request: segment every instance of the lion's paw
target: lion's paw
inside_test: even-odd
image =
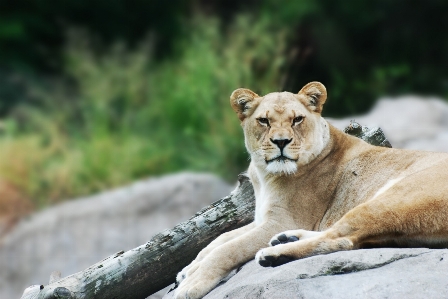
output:
[[[276,235],[270,240],[269,244],[272,246],[294,242],[305,239],[317,236],[323,233],[321,232],[309,231],[299,229],[301,230],[291,230],[280,233]]]
[[[183,279],[178,285],[176,289],[174,294],[174,298],[179,299],[198,299],[204,296],[215,287],[224,276],[219,269],[215,267],[211,267],[210,264],[203,261],[197,262],[188,266],[178,274],[179,279]]]
[[[294,260],[293,258],[283,255],[279,254],[275,248],[267,248],[260,250],[256,255],[255,259],[261,266],[266,267],[274,267],[282,265],[290,262]]]
[[[210,291],[217,285],[220,279],[215,279],[207,277],[196,277],[190,276],[180,283],[178,287],[175,291],[174,296],[175,299],[199,299],[206,295]]]
[[[180,287],[175,291],[174,296],[175,299],[197,299],[202,298],[202,295],[200,295],[201,291],[200,293],[199,287],[201,286],[195,285],[191,286],[191,287],[187,285],[182,285],[184,286]]]
[[[193,268],[194,269],[198,267],[195,267],[197,263],[194,261],[185,267],[177,274],[176,279],[176,285],[178,285],[183,281],[191,274]]]
[[[188,269],[185,269],[189,266],[186,267],[177,274],[176,279],[176,285],[178,285],[186,278],[186,274]]]
[[[291,242],[300,241],[298,240],[300,239],[295,236],[289,236],[284,233],[282,233],[275,236],[270,240],[269,244],[272,246],[280,245],[281,244],[285,244]]]

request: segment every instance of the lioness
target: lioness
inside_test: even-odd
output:
[[[448,154],[384,148],[372,146],[361,140],[339,131],[320,116],[327,97],[326,87],[318,82],[311,82],[303,87],[298,94],[286,92],[268,94],[262,97],[247,89],[236,89],[230,97],[231,105],[239,117],[245,136],[245,144],[250,155],[251,162],[247,172],[254,188],[256,200],[255,222],[222,235],[201,251],[195,260],[180,272],[177,279],[180,283],[175,294],[175,298],[201,298],[217,285],[231,270],[255,257],[260,266],[277,266],[296,259],[343,250],[394,245],[408,247],[444,247],[448,245]],[[263,249],[268,243],[272,246]]]

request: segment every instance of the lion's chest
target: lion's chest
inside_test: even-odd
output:
[[[287,211],[288,201],[285,196],[284,192],[276,191],[276,188],[271,188],[267,185],[261,187],[256,190],[255,195],[256,200],[255,213],[255,217],[254,222],[258,225],[269,220],[289,217],[291,216],[284,212]]]
[[[256,199],[255,214],[255,220],[254,220],[256,224],[257,225],[261,224],[265,219],[267,213],[269,209],[269,201],[266,188],[261,188],[255,194]]]

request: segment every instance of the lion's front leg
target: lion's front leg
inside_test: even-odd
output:
[[[225,233],[221,235],[213,241],[206,247],[200,251],[197,257],[188,265],[181,270],[178,274],[176,278],[176,284],[180,284],[187,276],[188,271],[194,267],[197,263],[201,261],[211,252],[216,248],[221,245],[229,241],[234,239],[250,230],[255,227],[255,223],[254,222],[242,227]]]
[[[257,261],[263,266],[276,266],[294,260],[316,255],[367,247],[374,245],[381,245],[390,243],[406,247],[413,246],[431,247],[435,246],[439,247],[448,245],[448,224],[447,220],[448,208],[448,202],[445,195],[440,192],[439,197],[422,196],[423,193],[415,193],[410,192],[408,185],[400,185],[405,190],[409,190],[401,197],[396,192],[384,193],[380,196],[355,207],[346,214],[331,227],[322,232],[314,232],[302,230],[293,231],[292,236],[288,236],[289,233],[279,235],[271,241],[272,247],[266,248],[257,253]],[[298,241],[286,243],[293,236],[297,237]],[[422,184],[426,188],[433,188],[427,186]],[[422,189],[425,193],[429,191]]]
[[[260,250],[256,255],[256,261],[262,266],[267,267],[271,266],[274,267],[299,259],[311,256],[345,250],[349,250],[353,249],[353,242],[348,238],[339,236],[332,231],[320,232],[301,230],[294,230],[281,233],[273,237],[270,242],[272,247],[270,247]]]
[[[281,230],[274,225],[267,224],[256,227],[237,237],[215,248],[200,261],[194,263],[186,272],[186,277],[179,285],[175,292],[175,299],[186,298],[192,299],[197,298],[201,298],[211,290],[234,269],[253,258],[256,252],[266,245],[269,240],[274,233]]]

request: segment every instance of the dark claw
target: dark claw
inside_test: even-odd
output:
[[[269,261],[270,262],[275,262],[275,260],[276,260],[274,256],[265,256],[265,260]]]
[[[280,256],[278,259],[271,263],[273,268],[274,267],[279,266],[290,262],[294,260],[286,256]]]
[[[287,236],[284,234],[280,234],[282,235],[279,235],[277,239],[281,242],[282,242],[282,243],[287,241]]]
[[[271,266],[271,262],[267,260],[259,260],[259,264],[264,267],[269,267]]]
[[[300,239],[295,236],[291,236],[288,238],[288,242],[293,242],[300,241],[298,240]]]
[[[275,239],[271,241],[271,246],[275,246],[281,244],[281,242],[279,240]]]
[[[275,258],[272,256],[266,256],[265,255],[264,260],[259,260],[259,264],[264,267],[268,267],[272,266],[272,263],[275,262]]]
[[[264,267],[276,267],[290,262],[294,260],[286,256],[281,256],[276,259],[274,256],[265,256],[263,260],[259,260],[259,264]]]

